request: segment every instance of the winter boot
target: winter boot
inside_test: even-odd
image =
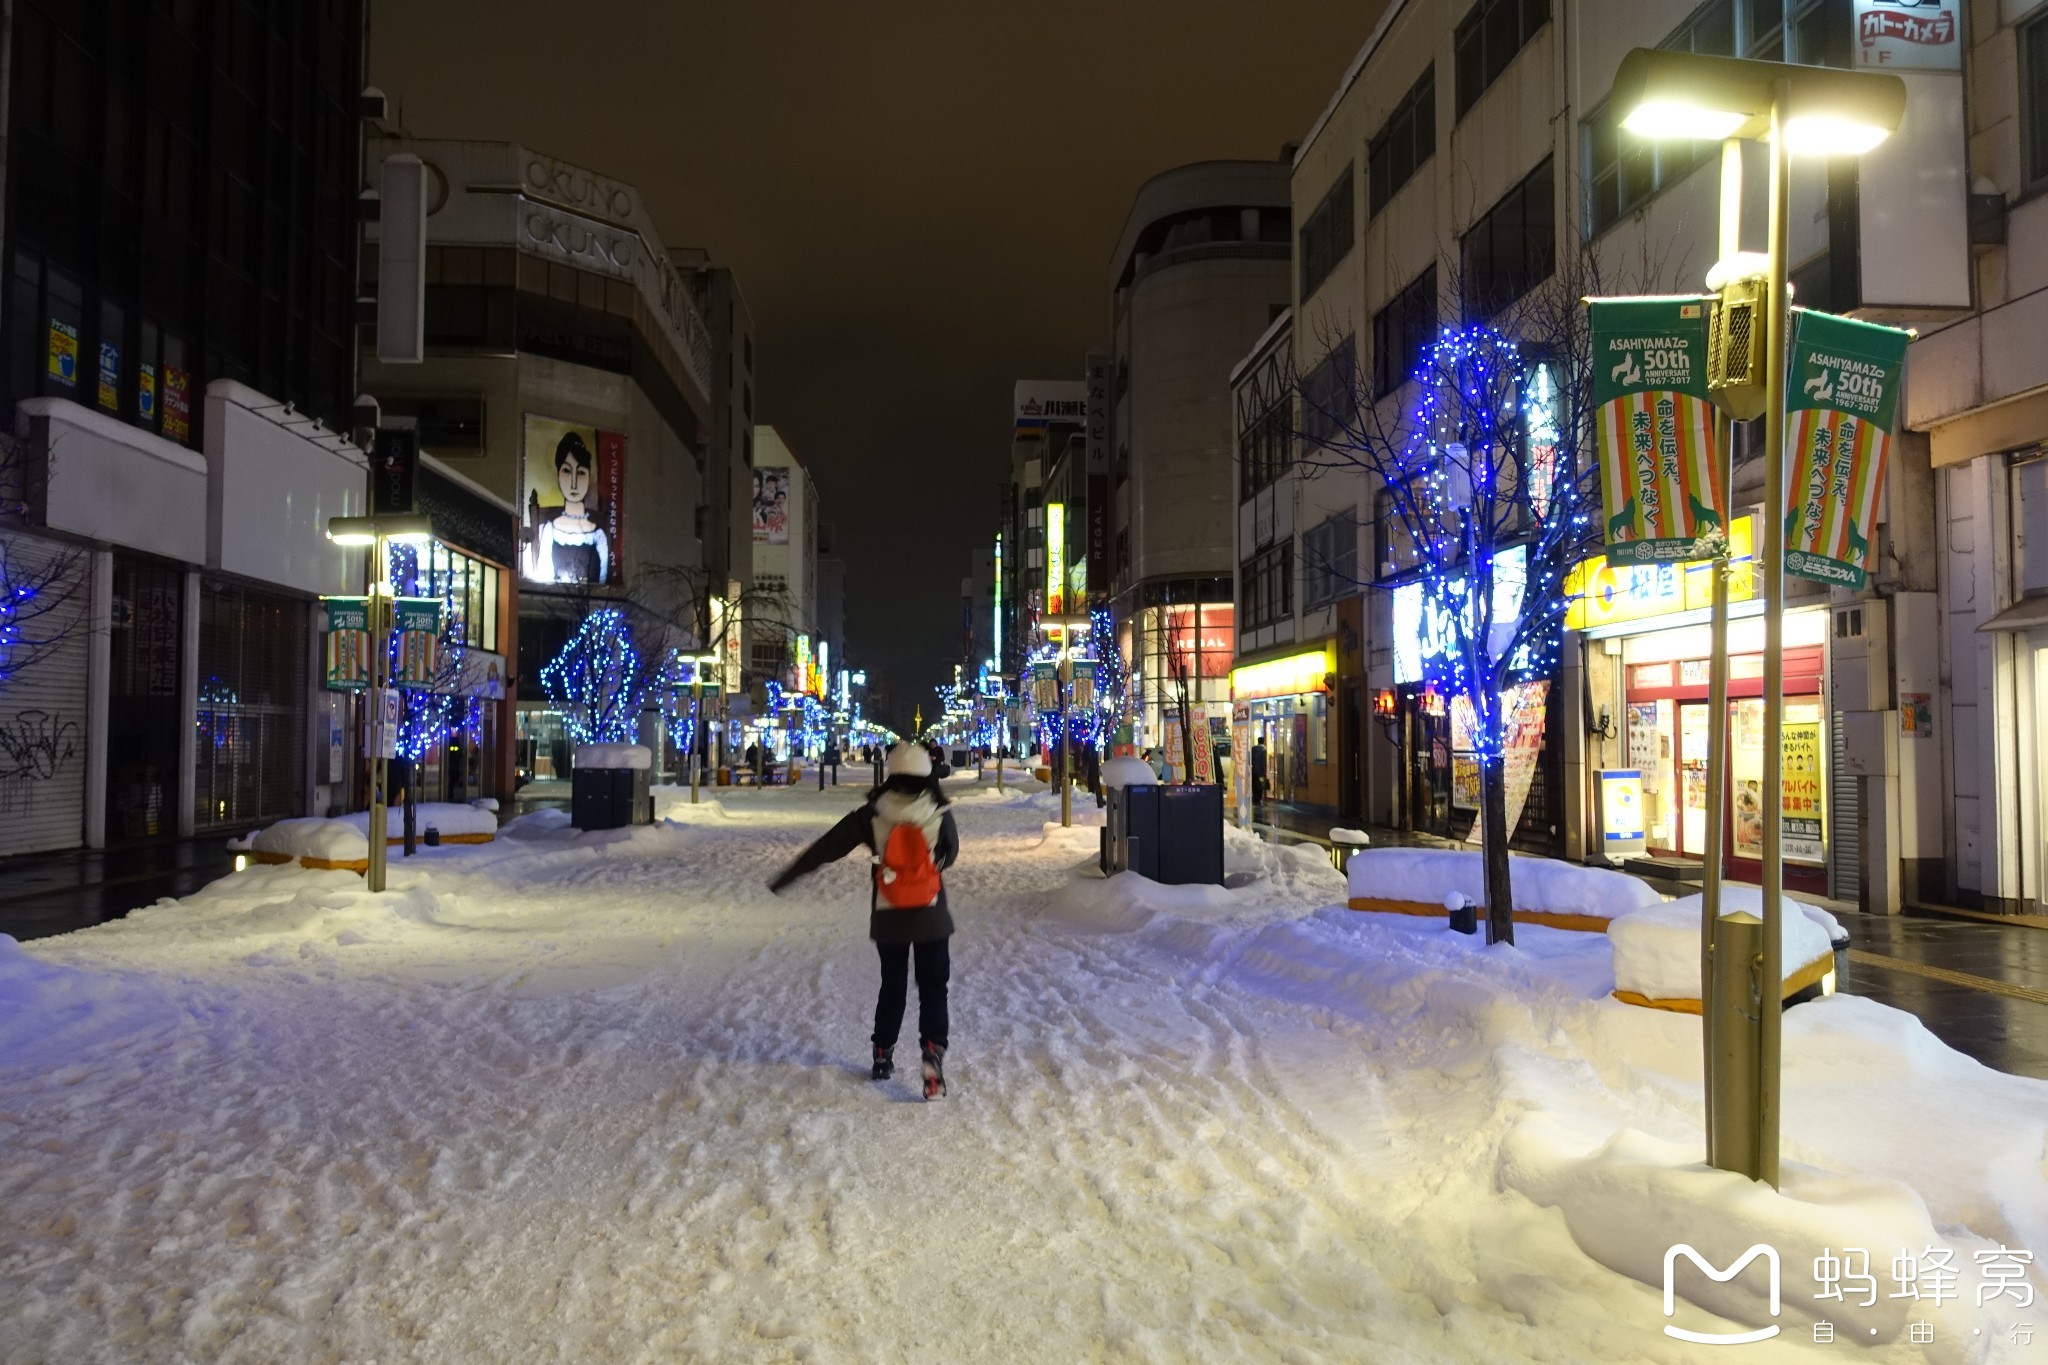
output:
[[[893,1062],[892,1049],[879,1046],[873,1048],[873,1060],[871,1079],[875,1081],[889,1080],[893,1075]]]
[[[942,1069],[945,1047],[927,1042],[921,1044],[921,1068],[924,1098],[929,1101],[944,1097],[948,1092]]]

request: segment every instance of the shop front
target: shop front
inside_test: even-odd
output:
[[[1168,766],[1168,781],[1218,781],[1218,756],[1227,755],[1230,738],[1231,692],[1235,611],[1232,603],[1166,603],[1142,608],[1132,626],[1125,631],[1125,657],[1133,662],[1135,701],[1130,745],[1137,754],[1156,749]],[[1190,776],[1185,769],[1191,749],[1199,771]]]
[[[1704,854],[1708,808],[1708,752],[1715,721],[1709,703],[1710,627],[1691,626],[1624,637],[1621,658],[1625,693],[1623,736],[1629,767],[1641,773],[1645,843],[1651,853],[1697,861]],[[1786,886],[1827,895],[1829,717],[1825,690],[1827,610],[1819,608],[1788,614],[1785,621],[1782,826]],[[1762,618],[1755,616],[1731,623],[1728,698],[1725,718],[1731,776],[1721,812],[1730,840],[1723,864],[1725,876],[1750,883],[1760,880],[1763,849],[1763,782],[1767,756],[1764,748]]]
[[[1567,577],[1568,623],[1607,664],[1592,687],[1597,725],[1611,737],[1604,772],[1640,774],[1642,840],[1649,855],[1694,863],[1704,856],[1708,810],[1708,753],[1715,722],[1709,704],[1711,567],[1703,563],[1621,567],[1594,556]],[[1825,604],[1787,611],[1784,629],[1784,683],[1782,832],[1787,886],[1820,894],[1829,893],[1830,789],[1833,735],[1826,681],[1829,612]],[[1728,698],[1724,725],[1732,768],[1722,814],[1729,838],[1722,869],[1732,879],[1756,883],[1761,876],[1764,776],[1767,758],[1763,741],[1763,621],[1750,574],[1753,517],[1740,517],[1733,525]]]
[[[1333,739],[1330,710],[1330,687],[1336,671],[1335,641],[1326,641],[1319,647],[1246,664],[1232,671],[1233,715],[1233,753],[1244,756],[1232,764],[1233,792],[1241,818],[1249,818],[1256,806],[1271,801],[1335,809],[1338,801],[1338,766],[1332,762]],[[1253,782],[1261,746],[1264,752],[1264,789],[1260,792]]]

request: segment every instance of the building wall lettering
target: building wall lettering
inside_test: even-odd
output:
[[[573,166],[540,155],[530,155],[522,175],[526,187],[534,193],[548,197],[566,206],[605,215],[621,224],[629,222],[637,209],[635,195],[629,187]]]

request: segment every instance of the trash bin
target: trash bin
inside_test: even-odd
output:
[[[1104,856],[1114,870],[1129,870],[1163,884],[1223,884],[1223,789],[1213,784],[1154,785],[1113,787]]]
[[[572,824],[579,830],[590,831],[653,823],[650,787],[652,753],[646,746],[630,744],[594,744],[576,746],[573,758],[571,805]]]

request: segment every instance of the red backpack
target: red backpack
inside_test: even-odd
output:
[[[937,903],[941,889],[940,877],[922,828],[914,821],[891,825],[874,874],[878,899],[889,907],[901,909],[923,908]]]

